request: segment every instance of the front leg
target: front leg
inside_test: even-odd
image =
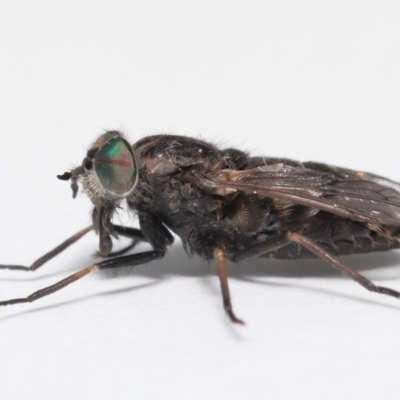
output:
[[[81,230],[44,255],[35,260],[30,266],[14,265],[0,265],[0,269],[18,270],[25,271],[35,271],[69,247],[80,239],[89,232],[93,230],[93,224]],[[119,235],[132,239],[132,244],[123,249],[118,252],[111,253],[109,256],[117,256],[122,254],[129,250],[133,249],[138,242],[147,242],[147,240],[140,229],[120,226],[118,225],[112,225],[112,229]]]
[[[11,299],[3,301],[0,301],[0,306],[3,306],[36,301],[41,298],[56,292],[92,272],[100,270],[109,269],[128,267],[132,267],[146,263],[164,257],[166,251],[158,250],[156,251],[151,251],[109,259],[92,265],[52,285],[37,291],[26,297]]]
[[[13,265],[0,265],[0,269],[18,270],[27,271],[35,271],[47,262],[62,252],[89,232],[94,229],[92,225],[81,230],[72,236],[50,251],[39,258],[35,261],[29,266]]]
[[[12,305],[14,304],[32,302],[56,292],[92,272],[100,270],[120,268],[128,267],[132,267],[156,260],[164,257],[166,253],[166,249],[173,241],[173,237],[160,221],[155,216],[145,213],[139,215],[140,227],[145,239],[152,245],[153,250],[131,255],[111,258],[101,262],[92,265],[52,285],[37,291],[26,297],[7,300],[0,302],[0,306]]]

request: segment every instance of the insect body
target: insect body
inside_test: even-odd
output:
[[[186,250],[209,260],[216,259],[222,291],[224,308],[233,322],[244,323],[233,314],[230,298],[225,260],[239,261],[259,257],[290,259],[320,257],[370,291],[389,295],[400,298],[400,293],[391,289],[377,286],[364,277],[338,261],[334,256],[400,248],[400,194],[395,188],[398,184],[382,177],[312,162],[301,163],[286,159],[254,157],[235,149],[221,150],[206,142],[183,136],[163,135],[149,136],[130,146],[119,131],[111,131],[101,135],[90,148],[80,167],[57,177],[63,180],[71,180],[74,198],[80,182],[93,204],[93,224],[79,232],[29,266],[4,265],[0,268],[27,270],[35,270],[94,228],[99,236],[99,255],[107,258],[53,285],[38,291],[27,297],[2,301],[1,306],[34,301],[52,293],[96,270],[136,266],[165,256],[167,247],[173,243],[172,231],[180,237]],[[138,215],[140,229],[124,227],[112,223],[114,211],[124,202]],[[119,235],[131,238],[133,244],[121,251],[112,253],[112,239]],[[122,255],[140,241],[148,242],[153,250],[134,254]]]

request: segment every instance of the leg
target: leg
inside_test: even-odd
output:
[[[16,298],[0,302],[0,306],[12,305],[14,304],[32,302],[58,291],[59,290],[76,281],[88,274],[95,271],[99,270],[116,268],[127,267],[131,267],[139,265],[164,257],[165,253],[165,250],[155,250],[137,254],[121,257],[111,259],[95,264],[80,271],[52,285],[37,291],[24,298]]]
[[[286,235],[291,242],[299,243],[306,248],[315,255],[331,264],[335,268],[344,274],[358,283],[365,288],[370,291],[395,297],[400,299],[400,294],[399,292],[389,288],[377,286],[372,282],[366,278],[362,275],[350,269],[333,257],[324,249],[314,242],[306,237],[294,232],[287,232]]]
[[[138,242],[137,240],[132,240],[131,244],[125,247],[120,250],[109,253],[107,256],[102,256],[99,251],[96,252],[94,256],[97,257],[102,257],[107,258],[120,256],[135,248]]]
[[[35,271],[47,262],[59,254],[77,241],[81,238],[87,233],[94,229],[92,225],[83,229],[75,234],[69,238],[52,250],[39,258],[33,264],[29,266],[13,265],[0,265],[0,269],[18,270],[29,271]],[[147,241],[143,234],[141,233],[140,229],[132,228],[125,227],[117,225],[113,225],[113,229],[120,235],[133,239],[133,243],[120,251],[111,254],[108,256],[118,256],[135,247],[136,244],[140,241]]]
[[[140,235],[153,246],[153,250],[131,255],[108,259],[90,266],[60,281],[55,284],[35,292],[24,298],[20,298],[12,299],[0,302],[0,306],[10,305],[14,304],[32,302],[57,291],[72,283],[90,273],[98,270],[128,267],[132,267],[162,258],[166,255],[166,246],[173,243],[173,237],[160,221],[153,215],[144,212],[139,214],[139,218],[141,229]],[[138,233],[138,229],[117,227],[116,230],[122,229],[126,233]],[[85,229],[92,230],[93,226]],[[85,233],[83,229],[81,236]],[[64,248],[69,246],[68,243]]]
[[[93,225],[85,228],[78,232],[74,235],[69,238],[55,248],[38,259],[30,266],[10,265],[0,265],[0,269],[19,270],[30,271],[34,271],[63,251],[93,229]]]
[[[218,268],[218,272],[222,291],[223,301],[224,308],[229,317],[232,322],[244,325],[244,322],[236,317],[233,312],[231,303],[228,283],[227,279],[227,275],[225,259],[223,251],[220,249],[214,249],[214,256],[217,261]]]
[[[119,235],[139,241],[147,241],[140,229],[122,226],[112,224],[112,229]]]
[[[138,243],[147,241],[140,229],[121,226],[119,225],[112,225],[112,229],[119,235],[132,239],[132,243],[124,248],[118,251],[112,252],[106,256],[107,258],[112,257],[120,256],[129,251],[135,248]],[[99,251],[95,253],[95,256],[102,257]]]
[[[326,261],[341,272],[361,285],[368,290],[374,292],[400,298],[400,292],[394,290],[389,288],[377,286],[362,275],[350,269],[328,253],[326,250],[310,239],[295,232],[286,232],[271,238],[263,243],[257,244],[248,248],[243,251],[231,254],[230,257],[232,261],[241,261],[263,255],[282,247],[291,242],[300,244],[318,257]]]
[[[283,247],[291,241],[287,238],[285,234],[279,234],[262,243],[257,244],[248,248],[234,252],[231,252],[228,256],[231,260],[237,262],[254,258]],[[232,322],[244,325],[243,321],[237,318],[233,312],[230,297],[225,260],[225,256],[222,250],[218,248],[214,250],[214,256],[217,261],[219,277],[221,286],[224,308]]]
[[[247,248],[243,250],[235,251],[228,255],[228,258],[233,261],[238,262],[255,258],[263,255],[267,253],[278,249],[290,243],[290,239],[286,236],[285,232],[281,234],[278,234],[268,239],[264,242],[256,244]]]

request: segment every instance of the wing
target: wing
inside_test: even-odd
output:
[[[204,186],[216,188],[218,193],[228,193],[236,190],[249,192],[267,196],[291,203],[300,204],[324,210],[337,215],[359,221],[385,225],[400,226],[400,192],[394,188],[400,187],[397,183],[376,175],[310,162],[296,165],[281,163],[260,166],[252,169],[242,170],[219,170],[199,177]]]

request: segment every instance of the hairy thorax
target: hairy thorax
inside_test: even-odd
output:
[[[136,143],[133,148],[138,165],[140,178],[136,189],[128,198],[128,205],[135,211],[151,211],[166,226],[179,236],[188,250],[208,259],[212,259],[212,253],[215,246],[223,248],[227,257],[240,249],[264,242],[281,231],[294,231],[304,233],[334,254],[350,254],[398,247],[397,228],[396,233],[380,226],[370,226],[362,222],[354,221],[315,208],[297,204],[267,196],[204,186],[200,182],[199,177],[219,170],[238,171],[265,165],[270,162],[274,165],[279,163],[290,166],[300,164],[291,160],[248,157],[246,153],[233,149],[220,150],[205,142],[185,137],[165,135],[159,135],[146,138]],[[308,258],[313,256],[308,250],[295,244],[290,244],[283,249],[270,252],[267,257],[280,258]]]

